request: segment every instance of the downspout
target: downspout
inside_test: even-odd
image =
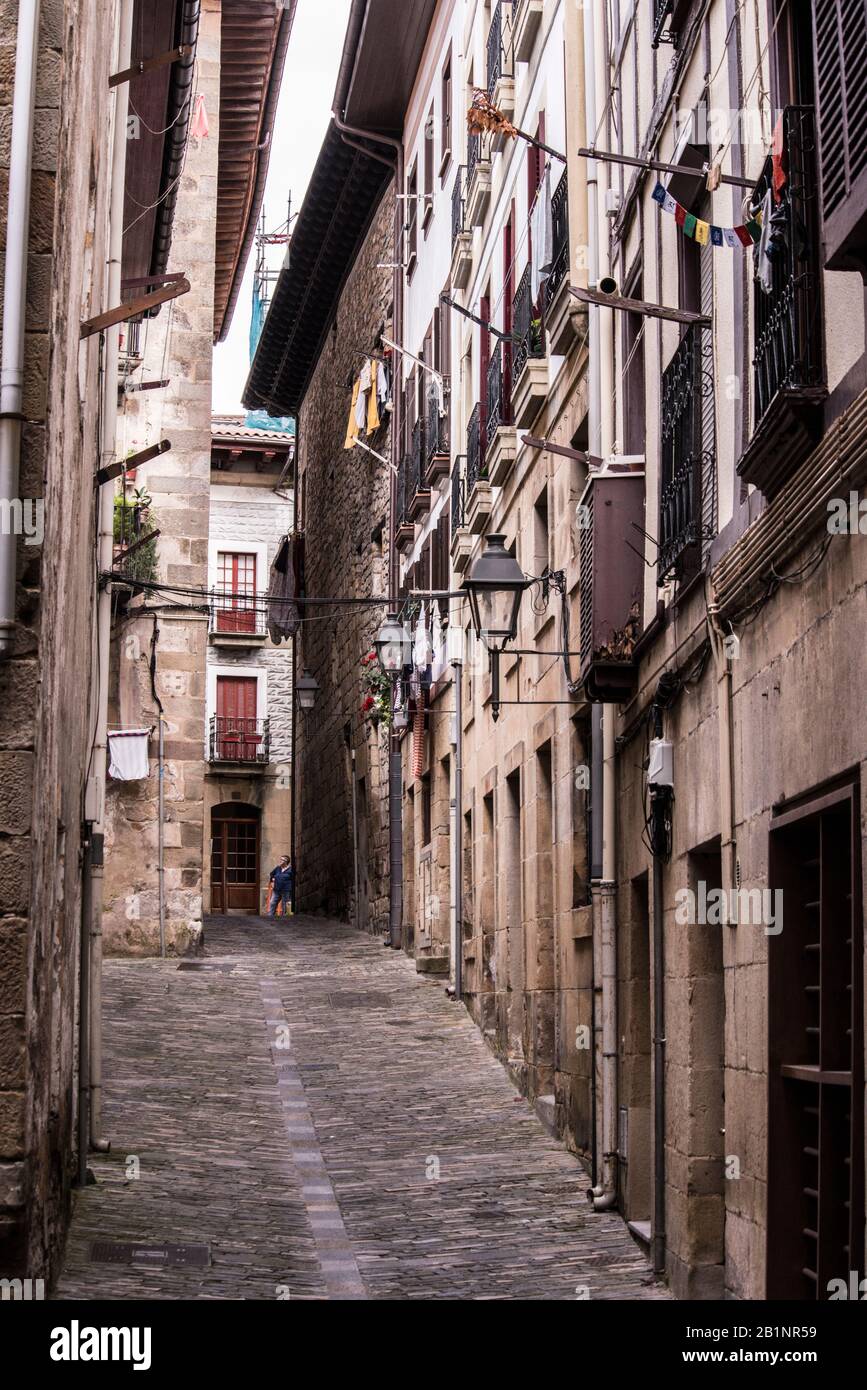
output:
[[[462,1000],[463,950],[462,834],[463,830],[462,802],[463,798],[463,658],[459,657],[453,661],[454,676],[456,733],[455,738],[455,771],[454,850],[453,857],[455,920],[453,976],[455,999]]]
[[[392,732],[389,739],[389,925],[388,944],[399,950],[402,943],[403,869],[402,790],[402,763],[400,739]],[[402,394],[396,364],[392,380],[393,404],[391,423],[391,454],[389,524],[389,605],[393,612],[398,610],[398,570],[395,541],[400,447]],[[403,202],[395,196],[393,292],[394,341],[403,344]],[[405,163],[402,140],[348,125],[334,109],[332,114],[336,127],[344,137],[354,137],[384,145],[394,151],[395,194],[403,192]]]
[[[732,696],[732,665],[725,646],[725,635],[720,622],[720,605],[710,588],[707,601],[708,627],[716,667],[719,741],[721,851],[723,888],[731,889],[737,887],[737,854],[734,807],[734,774]]]
[[[2,363],[0,367],[0,500],[14,504],[19,499],[25,336],[33,136],[40,1],[32,0],[31,4],[19,4],[18,12],[7,211],[3,299]],[[16,619],[17,535],[8,509],[10,524],[0,532],[0,659],[9,659],[14,649]]]
[[[353,843],[354,906],[354,926],[357,931],[360,926],[359,875],[358,830],[357,785],[357,770],[356,751],[353,747],[351,751],[352,801]]]
[[[106,1152],[110,1146],[102,1134],[102,922],[104,887],[105,788],[108,715],[112,597],[110,584],[101,585],[97,605],[97,714],[92,763],[97,783],[97,809],[93,832],[91,903],[91,1083],[90,1124],[91,1148]],[[129,83],[123,82],[115,90],[115,96],[109,218],[109,245],[106,305],[111,308],[120,302],[129,91]],[[104,330],[102,401],[101,462],[104,467],[116,454],[118,391],[119,324]],[[98,574],[111,571],[113,559],[114,484],[110,482],[102,485],[98,493]],[[134,0],[120,0],[117,69],[128,69],[131,59]]]
[[[615,707],[593,707],[591,730],[592,827],[591,834],[593,930],[594,1070],[600,1081],[594,1089],[594,1185],[588,1194],[595,1210],[613,1208],[617,1199],[617,988],[615,883],[616,876]],[[612,447],[613,368],[611,359],[613,332],[610,324],[603,321],[599,306],[589,307],[589,399],[588,416],[590,451],[608,457]],[[604,70],[605,53],[597,48],[594,6],[584,6],[584,44],[586,124],[589,140],[597,128],[597,63]],[[608,259],[599,231],[599,161],[587,161],[589,283],[593,289],[599,284],[601,262]],[[601,1040],[597,1033],[601,1017]],[[601,1125],[598,1114],[601,1102]]]

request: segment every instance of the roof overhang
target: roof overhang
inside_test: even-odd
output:
[[[126,167],[122,274],[124,281],[163,274],[168,265],[179,180],[185,152],[191,114],[192,90],[201,0],[136,0],[133,22],[132,66],[184,46],[184,56],[174,62],[131,76],[129,94],[128,158]]]
[[[275,290],[244,391],[243,402],[248,409],[263,409],[277,416],[292,416],[298,413],[335,312],[342,290],[393,173],[387,163],[345,143],[334,123],[329,128],[312,177]]]
[[[217,342],[226,339],[252,244],[263,200],[273,131],[286,56],[298,0],[276,5],[274,0],[223,0],[221,24],[220,119],[215,271],[214,335]]]
[[[436,7],[435,0],[353,0],[335,95],[334,110],[346,124],[395,138],[401,137],[406,112]]]

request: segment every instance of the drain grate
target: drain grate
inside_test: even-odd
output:
[[[388,994],[371,992],[366,993],[345,992],[329,995],[329,1005],[333,1008],[388,1008],[392,1006],[392,998]]]
[[[196,1244],[159,1244],[99,1241],[91,1244],[89,1260],[95,1263],[138,1265],[153,1267],[207,1267],[210,1263],[210,1249],[208,1245]]]

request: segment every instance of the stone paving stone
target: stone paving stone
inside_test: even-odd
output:
[[[294,1299],[576,1299],[667,1299],[617,1213],[593,1213],[586,1202],[587,1175],[520,1098],[464,1009],[447,998],[441,984],[416,974],[412,962],[351,928],[322,919],[295,917],[287,926],[234,916],[206,923],[206,951],[214,963],[234,966],[233,972],[178,972],[177,961],[107,961],[104,969],[106,1125],[113,1152],[90,1159],[98,1182],[77,1195],[65,1266],[55,1296],[61,1299]],[[160,1269],[90,1263],[90,1244],[93,1240],[208,1243],[212,1262],[206,1269]]]

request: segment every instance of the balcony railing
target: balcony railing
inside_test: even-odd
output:
[[[541,317],[535,317],[532,301],[531,278],[531,268],[529,263],[522,276],[513,303],[513,323],[514,349],[512,366],[513,370],[513,381],[517,381],[524,369],[529,358],[540,358],[545,356],[545,345]]]
[[[458,456],[455,460],[451,480],[451,529],[452,535],[466,526],[466,477],[465,472],[466,456]]]
[[[266,630],[266,619],[261,602],[257,602],[255,596],[226,598],[218,590],[214,595],[214,601],[210,611],[210,633],[231,636],[256,636],[264,634]]]
[[[480,133],[470,133],[468,137],[466,175],[467,189],[470,186],[477,166],[482,157],[482,137]]]
[[[452,193],[452,240],[453,246],[459,235],[467,231],[465,219],[465,195],[467,176],[466,166],[462,165],[458,167],[455,182]]]
[[[270,754],[270,721],[223,716],[212,716],[210,723],[210,739],[209,760],[212,764],[223,763],[268,764]]]
[[[783,114],[787,177],[779,204],[773,205],[771,247],[776,252],[767,267],[767,289],[761,280],[761,264],[755,286],[755,344],[754,363],[755,419],[757,426],[779,392],[821,387],[824,380],[821,301],[821,265],[818,234],[815,118],[812,107],[787,107]],[[763,204],[774,174],[772,159],[768,158],[752,198],[753,206]]]
[[[545,287],[547,306],[553,305],[561,285],[569,270],[569,237],[568,186],[567,173],[564,172],[551,199],[553,230],[553,255],[551,271]]]
[[[436,456],[448,455],[450,451],[450,413],[449,409],[450,385],[447,378],[443,378],[442,397],[436,386],[429,387],[427,403],[426,442],[426,457],[429,465]],[[439,410],[442,401],[443,413]]]
[[[666,23],[670,16],[673,8],[673,0],[654,0],[653,25],[653,36],[652,45],[655,49],[660,43],[673,41],[670,31],[665,33]]]
[[[662,378],[662,467],[660,495],[658,582],[661,586],[672,573],[698,569],[701,561],[701,543],[712,531],[715,458],[712,417],[713,388],[711,335],[705,328],[694,325],[688,329]]]
[[[487,407],[486,438],[489,446],[500,427],[513,425],[511,394],[511,363],[512,349],[511,344],[498,341],[491,358],[487,376]]]
[[[403,454],[399,463],[396,481],[395,510],[395,531],[399,534],[402,528],[408,527],[410,534],[413,530],[413,524],[410,514],[410,504],[414,495],[411,483],[412,463],[410,454]]]
[[[495,8],[488,36],[487,47],[488,95],[493,98],[497,84],[502,77],[514,77],[514,65],[512,35],[513,6],[510,0],[499,0]]]
[[[409,497],[410,501],[426,487],[424,476],[424,471],[427,459],[425,440],[426,430],[426,420],[421,416],[416,422],[412,430],[410,460],[409,487]]]
[[[471,494],[474,487],[479,480],[487,478],[487,472],[485,460],[485,443],[482,430],[481,405],[476,404],[468,422],[467,433],[467,459],[466,482],[467,497]]]

